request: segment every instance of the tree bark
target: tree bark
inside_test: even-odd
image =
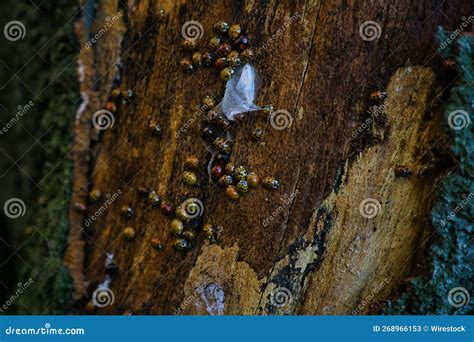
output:
[[[363,314],[375,311],[373,306],[395,295],[407,278],[423,271],[418,264],[433,232],[429,216],[436,180],[450,166],[438,122],[443,119],[437,105],[450,80],[443,78],[434,38],[437,25],[454,26],[469,9],[468,1],[374,2],[319,1],[217,2],[130,1],[124,6],[118,1],[98,1],[92,32],[99,32],[112,18],[118,18],[90,49],[86,49],[88,13],[83,15],[77,31],[82,50],[79,58],[83,104],[76,120],[74,202],[88,204],[86,213],[79,215],[71,208],[71,227],[66,262],[75,282],[74,303],[83,305],[105,278],[105,253],[112,253],[119,270],[109,285],[114,294],[114,302],[96,313],[176,314]],[[282,183],[279,191],[271,191],[258,187],[234,202],[227,200],[223,190],[208,181],[206,166],[210,156],[200,139],[200,118],[184,130],[184,134],[175,134],[193,115],[206,94],[221,99],[225,85],[213,68],[201,68],[191,74],[183,73],[178,64],[183,55],[181,29],[185,21],[197,21],[205,28],[199,50],[212,35],[212,24],[219,19],[243,25],[257,54],[252,64],[261,78],[256,103],[288,111],[293,121],[289,127],[279,131],[268,125],[260,142],[251,140],[251,133],[258,119],[250,114],[236,129],[232,160],[263,176],[274,175]],[[210,244],[201,232],[187,253],[176,252],[171,246],[175,237],[170,231],[170,219],[146,204],[137,187],[153,187],[160,196],[176,205],[193,196],[204,202],[204,215],[188,224],[197,230],[208,221],[225,228],[218,243]],[[90,120],[96,111],[105,108],[115,78],[120,76],[122,90],[133,89],[133,98],[119,102],[112,127],[103,131],[90,130]],[[87,229],[82,222],[104,206],[105,197],[95,203],[86,197],[92,188],[111,194],[120,190],[122,194]],[[199,156],[198,184],[192,187],[181,182],[187,155]],[[364,41],[359,32],[360,25],[371,19],[380,26],[380,38]],[[386,91],[388,99],[378,102],[381,112],[371,112],[371,92]],[[361,213],[361,205],[375,199],[376,217]],[[152,118],[162,127],[161,137],[152,136],[147,126]],[[119,211],[124,204],[134,208],[134,216],[126,220]],[[125,239],[121,233],[129,225],[137,232],[132,240]],[[158,253],[150,243],[153,238],[161,239],[165,249]]]

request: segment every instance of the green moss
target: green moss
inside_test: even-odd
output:
[[[474,118],[473,110],[474,106],[474,41],[473,37],[464,36],[458,37],[451,43],[447,43],[448,33],[441,29],[438,32],[438,38],[441,44],[440,54],[446,58],[454,58],[461,77],[451,91],[449,100],[445,108],[445,122],[446,129],[453,139],[451,149],[453,156],[460,162],[454,172],[444,179],[437,192],[437,201],[431,213],[433,226],[436,228],[438,236],[430,250],[431,274],[429,278],[419,277],[412,281],[407,292],[402,295],[398,300],[388,303],[387,314],[474,314],[474,307],[472,298],[469,304],[459,307],[451,305],[448,299],[450,290],[457,287],[462,287],[472,293],[474,282],[474,255],[473,242],[474,225],[472,220],[474,213]],[[460,110],[464,112],[457,112],[458,121],[455,121],[452,113]],[[461,129],[452,129],[453,124],[458,127],[466,126]],[[451,117],[452,125],[448,124]]]
[[[52,2],[44,1],[39,9],[28,2],[13,2],[9,4],[13,19],[20,20],[25,24],[27,31],[26,38],[16,43],[14,56],[11,52],[7,63],[15,70],[19,70],[18,75],[26,85],[19,83],[14,84],[8,89],[12,103],[25,103],[31,99],[35,104],[28,114],[23,116],[20,123],[37,138],[42,137],[35,147],[33,155],[29,154],[22,167],[32,178],[34,182],[25,181],[27,185],[15,190],[28,202],[28,214],[27,223],[10,221],[7,227],[10,232],[12,249],[18,249],[20,257],[12,259],[10,268],[14,270],[14,279],[9,284],[23,283],[31,277],[35,283],[4,313],[39,314],[59,314],[63,312],[71,287],[71,281],[62,261],[67,242],[69,201],[71,196],[72,180],[72,161],[69,155],[76,112],[80,104],[79,89],[76,72],[78,48],[74,32],[74,18],[78,11],[77,0],[61,0]],[[24,135],[24,131],[16,126],[9,137],[12,150],[16,148],[13,144],[34,145],[30,137]],[[24,175],[20,172],[9,176],[8,181],[13,184],[25,184]],[[16,290],[16,286],[10,286],[10,293],[5,295],[7,299]],[[33,227],[28,235],[26,226]]]

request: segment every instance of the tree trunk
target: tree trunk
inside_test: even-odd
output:
[[[423,271],[417,265],[433,232],[429,217],[436,180],[449,167],[439,126],[442,116],[436,105],[449,83],[434,74],[441,66],[434,39],[436,27],[469,12],[469,2],[458,0],[447,2],[430,1],[368,2],[361,3],[338,1],[201,2],[130,1],[123,7],[119,1],[98,1],[95,13],[84,13],[76,29],[82,47],[79,59],[83,106],[79,109],[75,130],[73,203],[87,203],[87,213],[70,210],[71,227],[65,261],[74,279],[74,299],[79,308],[90,299],[94,290],[107,279],[104,263],[109,252],[119,269],[108,284],[114,295],[114,302],[96,313],[174,314],[361,314],[372,312],[374,305],[394,296],[406,279]],[[188,125],[203,97],[209,95],[221,100],[225,85],[214,68],[199,68],[194,74],[183,73],[178,60],[187,54],[181,49],[181,27],[188,21],[198,21],[205,30],[199,46],[201,51],[212,34],[212,24],[218,20],[242,24],[257,55],[252,63],[260,79],[256,104],[289,112],[291,125],[281,131],[268,124],[260,141],[252,140],[252,131],[257,124],[266,125],[261,114],[249,114],[235,129],[232,161],[256,172],[260,176],[273,175],[281,182],[277,192],[258,187],[234,202],[226,198],[224,191],[209,180],[206,169],[210,156],[200,138],[200,117]],[[188,252],[178,252],[171,246],[176,238],[170,231],[170,219],[146,203],[137,190],[140,186],[154,189],[161,197],[177,206],[188,198],[198,198],[204,205],[204,214],[187,225],[199,233]],[[89,124],[95,112],[105,108],[115,79],[120,78],[120,89],[133,91],[133,96],[117,103],[113,126],[100,132]],[[189,155],[199,156],[198,183],[194,186],[183,184],[184,160]],[[206,221],[225,227],[217,243],[209,243],[200,229]],[[87,48],[90,15],[95,15],[92,33],[106,32]],[[148,127],[151,118],[162,126],[161,137],[153,136]],[[95,202],[87,198],[91,188],[101,190],[102,198]],[[370,100],[374,90],[387,92],[386,100]],[[134,211],[132,218],[123,218],[121,207],[128,204]],[[124,238],[123,231],[129,225],[137,232],[132,240]],[[159,253],[150,242],[157,237],[165,248]],[[90,227],[84,228],[84,220],[101,211]],[[377,38],[362,29],[371,20]]]

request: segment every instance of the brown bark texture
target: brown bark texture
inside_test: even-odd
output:
[[[94,290],[107,279],[104,266],[107,253],[111,253],[118,269],[107,285],[114,294],[114,304],[95,310],[99,314],[345,314],[374,312],[374,306],[396,295],[407,278],[420,274],[423,253],[433,232],[429,218],[437,178],[445,171],[441,159],[446,154],[440,127],[441,114],[437,107],[438,99],[449,84],[437,76],[441,66],[434,39],[437,25],[451,25],[451,19],[468,12],[468,1],[275,1],[129,1],[124,4],[114,0],[97,1],[92,33],[108,28],[90,48],[85,47],[87,15],[79,20],[77,33],[81,46],[79,76],[84,103],[76,119],[74,202],[87,202],[87,212],[81,215],[71,208],[71,226],[66,261],[74,282],[74,303],[89,301]],[[200,117],[186,126],[206,94],[221,100],[225,85],[214,68],[201,68],[190,74],[182,72],[178,62],[183,56],[181,29],[186,22],[197,21],[204,29],[199,48],[204,52],[207,39],[212,38],[212,24],[219,20],[241,24],[257,54],[252,63],[260,79],[256,104],[289,112],[291,125],[282,130],[274,129],[261,114],[249,114],[234,130],[232,161],[260,174],[276,176],[282,185],[278,191],[255,188],[235,202],[228,200],[223,190],[209,180],[206,169],[210,156],[200,139]],[[151,207],[137,191],[138,187],[149,187],[176,206],[188,198],[198,198],[204,205],[203,215],[185,225],[198,233],[188,252],[179,252],[171,247],[176,237],[170,232],[170,219]],[[116,77],[120,77],[120,88],[133,90],[133,97],[118,102],[112,127],[98,132],[89,122],[96,111],[104,109]],[[184,161],[189,154],[199,156],[198,183],[193,186],[183,183]],[[217,244],[208,242],[200,230],[205,222],[222,225],[224,229]],[[363,39],[360,29],[367,20],[378,24],[378,39]],[[105,206],[106,195],[118,192],[122,193],[86,228],[82,221]],[[375,91],[386,91],[387,99],[377,102],[379,112],[374,112],[370,95]],[[265,130],[261,141],[252,140],[252,130],[262,119]],[[153,136],[148,127],[150,118],[161,124],[161,137]],[[90,189],[99,189],[104,196],[95,202],[87,198]],[[137,232],[132,240],[124,238],[123,231],[129,225]],[[119,211],[128,204],[135,212],[128,220]],[[160,253],[151,244],[153,238],[160,240],[165,248]]]

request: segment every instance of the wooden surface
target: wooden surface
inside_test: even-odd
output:
[[[106,16],[123,15],[90,50],[81,52],[80,60],[86,69],[81,88],[88,101],[77,119],[76,138],[75,155],[75,200],[87,202],[87,189],[96,188],[113,195],[119,188],[123,194],[83,233],[77,213],[71,209],[72,228],[66,262],[75,280],[74,304],[80,309],[104,278],[105,252],[113,253],[119,270],[110,285],[115,297],[113,305],[100,309],[96,313],[174,314],[181,304],[180,314],[282,314],[361,314],[374,311],[373,305],[395,295],[405,279],[420,272],[417,264],[432,233],[428,218],[436,178],[447,169],[446,154],[438,127],[437,94],[448,86],[433,41],[436,25],[454,26],[469,9],[467,1],[441,2],[428,1],[368,2],[269,1],[181,2],[128,1],[125,7],[114,1],[98,1],[94,32],[103,27]],[[206,94],[221,98],[224,85],[213,68],[202,68],[192,74],[182,73],[178,61],[184,54],[181,47],[181,26],[189,20],[199,21],[204,28],[202,51],[215,21],[239,22],[249,34],[253,49],[261,52],[253,63],[261,80],[256,103],[290,111],[294,123],[284,131],[267,128],[260,144],[250,139],[256,118],[249,117],[236,131],[232,160],[262,175],[274,175],[281,181],[281,190],[273,192],[259,188],[231,203],[215,184],[209,184],[205,169],[209,156],[199,138],[199,121],[178,137],[174,134],[191,116]],[[192,249],[184,254],[173,250],[168,218],[144,203],[136,189],[141,186],[154,188],[163,198],[177,204],[192,196],[204,202],[204,215],[191,223],[197,227],[208,221],[225,227],[219,243],[210,245],[200,233]],[[123,65],[121,88],[133,90],[133,99],[118,106],[113,127],[99,133],[89,130],[92,114],[105,106],[119,59]],[[186,155],[198,155],[200,162],[197,186],[185,185],[181,179]],[[369,94],[376,90],[388,91],[383,115],[376,117],[369,115]],[[359,36],[359,26],[368,19],[380,23],[381,38],[366,42]],[[358,209],[361,201],[374,197],[382,206],[374,219],[363,218]],[[285,287],[292,299],[276,306],[271,294]],[[151,136],[147,124],[152,117],[162,126],[162,137]],[[120,206],[130,204],[136,214],[127,220],[120,215]],[[402,165],[412,170],[410,178],[396,177],[393,170]],[[123,239],[122,232],[127,225],[136,229],[134,241]],[[166,248],[160,253],[152,248],[151,238],[160,238]],[[99,209],[101,202],[89,202],[84,218]],[[370,126],[361,133],[353,134],[370,117]],[[84,27],[78,27],[78,38],[85,43]],[[299,18],[286,27],[284,21],[293,16]],[[208,289],[201,294],[194,290],[203,284]],[[262,223],[276,212],[274,221]],[[268,40],[280,30],[277,39]]]

